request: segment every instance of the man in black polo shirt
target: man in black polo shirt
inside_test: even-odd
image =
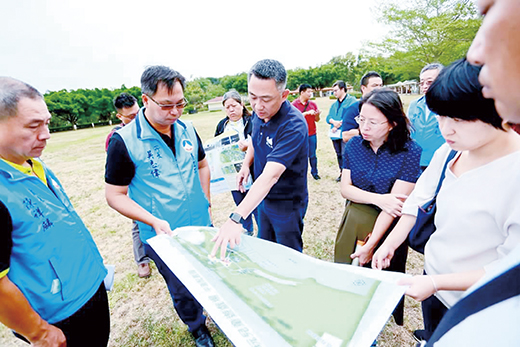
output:
[[[249,146],[242,168],[237,177],[238,190],[244,191],[243,184],[249,175],[249,168],[253,160],[256,180],[245,199],[237,207],[227,222],[223,224],[215,238],[216,243],[212,253],[213,257],[221,246],[221,259],[225,259],[225,253],[228,242],[232,248],[239,243],[242,229],[240,221],[245,218],[258,206],[259,226],[259,238],[279,243],[301,252],[303,247],[302,235],[303,229],[303,219],[307,208],[308,200],[307,180],[308,134],[306,122],[302,114],[286,100],[289,92],[286,88],[287,74],[282,64],[278,61],[266,59],[258,62],[252,67],[248,75],[248,89],[250,102],[254,111],[253,120],[252,146]]]

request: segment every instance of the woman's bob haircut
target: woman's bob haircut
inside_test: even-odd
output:
[[[494,100],[485,98],[482,94],[482,86],[478,80],[478,76],[482,67],[472,65],[464,58],[454,62],[440,72],[438,76],[429,88],[426,94],[426,102],[430,110],[439,115],[469,121],[479,120],[485,123],[489,124],[498,129],[505,130],[502,126],[503,121],[498,114],[495,107]]]

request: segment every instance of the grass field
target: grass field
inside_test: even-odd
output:
[[[132,251],[131,222],[107,206],[104,196],[104,167],[105,161],[104,140],[111,127],[104,127],[53,134],[42,157],[58,176],[76,209],[92,233],[106,264],[114,264],[116,268],[114,289],[109,293],[111,316],[111,331],[110,346],[194,346],[191,336],[174,311],[165,283],[154,266],[151,278],[138,279]],[[323,114],[323,118],[318,124],[318,164],[321,181],[314,181],[309,173],[309,205],[305,219],[304,242],[304,253],[323,260],[332,261],[335,236],[345,204],[339,193],[339,184],[334,181],[339,173],[334,150],[327,134],[329,126],[324,121],[333,100],[319,97],[316,101]],[[412,330],[423,328],[419,302],[406,298],[404,327],[398,326],[390,320],[378,339],[378,346],[414,346],[415,342],[412,336]],[[225,116],[223,112],[206,112],[194,115],[184,115],[183,119],[192,121],[203,141],[212,138],[217,122]],[[212,196],[214,225],[221,226],[234,206],[231,193]],[[0,325],[0,346],[28,346],[15,338],[8,329]],[[411,250],[408,262],[408,273],[422,274],[422,257]],[[218,346],[232,346],[211,321],[209,325]],[[417,96],[402,96],[405,107]],[[301,298],[303,303],[310,298]]]

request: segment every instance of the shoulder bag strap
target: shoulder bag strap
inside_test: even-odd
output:
[[[442,185],[442,183],[445,177],[445,173],[449,162],[454,158],[457,153],[455,150],[451,150],[447,158],[443,168],[435,194],[436,197]]]
[[[310,102],[310,101],[309,99],[302,112],[302,115],[306,110]]]
[[[428,341],[427,346],[431,346],[456,325],[468,317],[490,306],[516,296],[520,295],[520,264],[511,269],[479,288],[462,299],[449,310],[443,318],[432,336]]]

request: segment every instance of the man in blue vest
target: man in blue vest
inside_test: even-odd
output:
[[[253,160],[256,179],[245,199],[241,202],[223,225],[214,239],[216,243],[212,251],[212,256],[216,255],[217,249],[221,247],[221,259],[225,260],[226,247],[229,242],[232,247],[240,242],[242,228],[240,223],[258,206],[259,228],[258,236],[263,239],[276,242],[301,252],[303,247],[302,235],[303,231],[303,220],[308,204],[307,176],[308,162],[308,131],[306,122],[301,112],[291,105],[287,99],[289,92],[286,88],[287,74],[282,64],[275,60],[266,59],[258,62],[252,67],[248,75],[248,89],[249,99],[253,109],[253,119],[252,146],[249,146],[241,169],[237,177],[238,190],[245,191],[244,185],[250,173],[249,168]]]
[[[140,110],[134,121],[115,133],[110,142],[107,155],[105,180],[106,184],[106,198],[109,205],[123,215],[137,222],[146,253],[154,262],[166,282],[176,310],[182,321],[187,325],[195,340],[197,346],[214,346],[213,341],[205,323],[202,307],[186,288],[148,244],[147,240],[158,234],[171,234],[174,229],[184,226],[211,226],[209,196],[210,172],[201,141],[192,124],[179,119],[187,102],[184,96],[185,78],[176,71],[164,66],[151,66],[144,71],[141,78],[141,88],[144,107]]]
[[[76,212],[58,180],[51,170],[39,159],[50,136],[48,127],[51,116],[41,94],[28,84],[8,77],[0,77],[0,304],[0,322],[16,332],[16,336],[36,346],[106,346],[109,338],[110,323],[108,300],[103,281],[107,273],[101,256],[89,232]]]
[[[117,112],[116,116],[121,120],[121,123],[114,127],[106,138],[105,145],[105,150],[107,150],[111,138],[116,131],[121,129],[132,121],[137,115],[139,111],[139,105],[136,98],[132,95],[127,93],[122,93],[114,99],[113,104]],[[139,228],[136,221],[132,221],[132,237],[134,258],[138,268],[138,276],[141,278],[145,278],[151,276],[151,269],[149,265],[150,259],[145,253],[143,244],[140,237]]]

